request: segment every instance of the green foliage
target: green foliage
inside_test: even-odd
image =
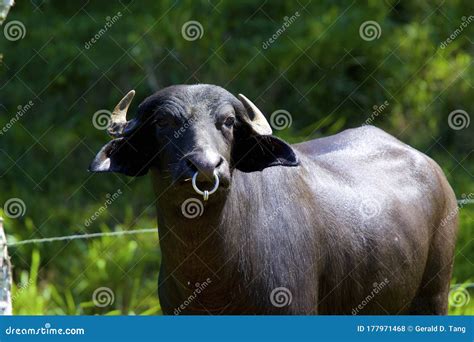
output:
[[[75,256],[68,252],[64,252],[63,260],[69,264],[70,271],[60,274],[52,267],[45,273],[49,263],[44,263],[40,270],[40,252],[34,249],[29,260],[30,268],[15,272],[18,279],[13,291],[13,303],[16,314],[54,314],[67,315],[82,314],[156,314],[161,312],[157,296],[156,281],[150,279],[160,261],[159,254],[153,243],[146,236],[131,240],[119,240],[109,237],[94,240],[83,246],[84,250]],[[108,306],[98,307],[94,301],[94,292],[101,287],[107,287],[113,292],[113,299]],[[114,310],[109,309],[113,305]],[[99,299],[95,300],[100,303]]]
[[[306,2],[277,1],[260,4],[250,1],[144,1],[70,2],[47,0],[17,3],[5,21],[20,20],[26,27],[26,37],[16,41],[0,40],[3,57],[0,73],[1,84],[0,127],[4,127],[30,100],[34,104],[0,138],[0,204],[13,197],[21,198],[26,203],[26,215],[17,219],[7,219],[5,225],[11,242],[32,238],[92,232],[104,232],[156,226],[150,180],[87,174],[86,169],[96,152],[107,140],[106,134],[92,125],[92,115],[101,108],[110,110],[128,89],[137,89],[136,104],[158,88],[177,83],[210,83],[222,85],[233,93],[246,93],[268,116],[277,109],[289,110],[293,119],[292,127],[276,133],[293,143],[338,132],[370,121],[434,158],[443,167],[458,197],[473,192],[473,124],[463,130],[452,130],[448,124],[448,114],[456,109],[473,110],[473,22],[443,50],[440,46],[460,25],[463,17],[472,14],[472,4],[468,0],[403,2],[395,1],[370,1],[366,4],[330,0]],[[160,253],[156,236],[145,235],[19,246],[10,250],[15,268],[15,312],[23,314],[154,314],[160,312],[156,289]],[[461,221],[453,278],[460,283],[474,281],[473,204],[461,210]],[[114,304],[103,309],[92,304],[92,295],[99,286],[114,290]],[[376,20],[382,29],[379,39],[365,42],[359,35],[359,26],[367,20]],[[191,20],[200,21],[204,30],[201,40],[189,41],[182,38],[182,25]],[[90,225],[84,224],[118,188],[124,193]],[[266,49],[262,45],[298,11],[298,18]],[[103,29],[107,18],[116,16],[120,18],[86,49],[87,43]],[[382,105],[386,100],[389,105],[376,116],[373,107]],[[472,308],[453,309],[453,313],[473,313]]]

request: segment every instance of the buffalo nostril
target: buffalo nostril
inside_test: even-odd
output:
[[[223,158],[216,153],[209,152],[207,153],[203,153],[195,154],[187,158],[186,162],[188,166],[193,172],[198,171],[202,175],[204,179],[210,180],[214,180],[214,173],[217,168],[223,163]]]
[[[222,157],[220,157],[218,162],[216,166],[215,165],[215,169],[217,169],[223,164],[224,158]]]

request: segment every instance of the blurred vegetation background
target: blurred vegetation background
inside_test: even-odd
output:
[[[154,91],[168,85],[182,83],[209,83],[221,85],[233,93],[244,92],[268,115],[282,108],[291,113],[292,125],[276,134],[293,143],[336,133],[344,129],[370,123],[383,129],[431,156],[442,166],[459,199],[474,193],[473,124],[457,131],[448,125],[448,114],[459,109],[474,114],[473,64],[474,22],[468,24],[443,49],[442,44],[474,14],[474,3],[468,0],[436,1],[369,1],[363,4],[355,1],[309,0],[260,2],[248,1],[73,1],[33,0],[18,2],[12,9],[2,28],[12,21],[20,21],[25,27],[24,38],[15,40],[0,38],[1,65],[0,70],[0,127],[10,127],[0,134],[0,204],[11,198],[21,198],[27,208],[20,218],[3,217],[10,243],[33,238],[156,227],[152,188],[148,177],[131,179],[117,175],[92,175],[85,171],[98,149],[110,138],[92,124],[93,114],[102,109],[110,110],[129,89],[136,89],[137,97],[128,116],[133,116],[135,106]],[[10,247],[14,271],[14,310],[16,314],[158,314],[160,309],[157,293],[157,281],[160,252],[157,233]],[[460,228],[452,283],[463,284],[473,296],[469,283],[474,281],[474,205],[466,204],[460,211]],[[109,287],[115,296],[112,304],[100,308],[92,302],[93,292],[100,287]],[[359,32],[361,25],[370,20],[380,25],[379,38],[364,40]],[[190,21],[196,21],[203,27],[196,40],[183,39],[183,26]],[[474,298],[468,304],[449,308],[452,314],[474,314]],[[103,206],[108,207],[89,224],[85,223]],[[122,194],[109,205],[104,204],[119,189]]]

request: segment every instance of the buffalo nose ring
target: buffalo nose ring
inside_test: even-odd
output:
[[[211,190],[207,190],[201,191],[203,190],[199,189],[196,183],[197,177],[199,172],[198,171],[193,175],[192,180],[192,185],[194,189],[198,194],[203,196],[203,200],[206,201],[208,200],[209,196],[210,195],[216,192],[219,186],[219,178],[216,171],[213,172],[215,182],[214,186]]]

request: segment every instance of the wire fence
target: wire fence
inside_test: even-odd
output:
[[[98,233],[78,234],[45,238],[38,238],[9,243],[6,245],[9,247],[13,247],[30,244],[38,244],[54,242],[61,241],[68,241],[75,240],[88,239],[109,236],[118,236],[133,235],[142,234],[157,233],[157,228],[145,228],[143,229],[138,229],[125,231],[105,232]],[[458,199],[457,201],[458,205],[462,206],[468,204],[474,204],[474,199],[467,198],[465,199]]]
[[[157,234],[158,230],[155,226],[155,228],[147,228],[123,231],[105,232],[95,233],[77,234],[64,236],[60,236],[45,238],[39,238],[24,240],[16,242],[8,243],[7,246],[8,248],[31,244],[39,244],[55,242],[62,241],[67,241],[89,239],[103,237],[117,237],[129,235],[148,234],[153,233]],[[466,199],[458,199],[457,202],[460,207],[461,207],[467,204],[474,204],[474,199],[468,198]],[[470,288],[474,287],[474,283],[465,283],[463,284],[452,284],[451,287],[454,288]]]
[[[88,239],[100,237],[111,236],[118,236],[131,235],[153,233],[157,233],[157,228],[143,228],[145,229],[140,229],[124,231],[107,232],[97,233],[79,234],[46,238],[41,238],[25,240],[20,241],[11,243],[8,243],[7,247],[14,247],[22,245],[33,244],[39,244],[60,241],[66,241],[84,239]]]

